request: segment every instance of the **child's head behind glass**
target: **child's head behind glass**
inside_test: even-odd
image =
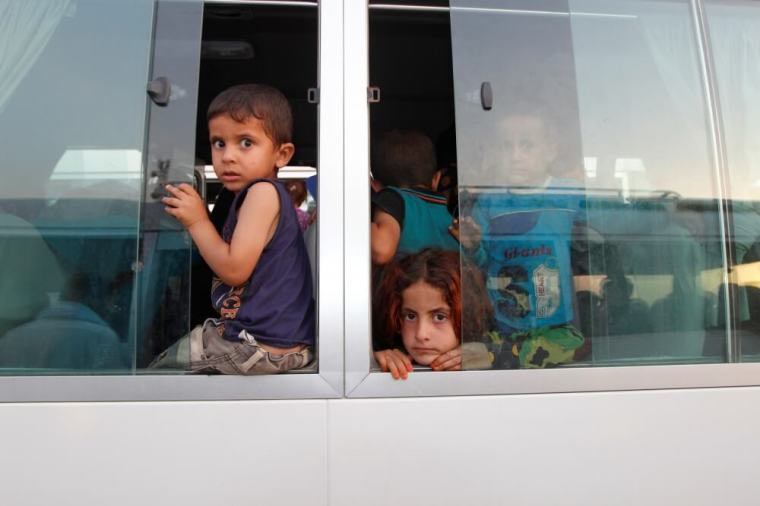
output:
[[[384,186],[392,186],[404,188],[416,187],[420,188],[435,189],[440,178],[440,173],[437,166],[435,147],[429,137],[420,131],[410,130],[392,130],[381,135],[371,144],[371,166],[373,178]]]
[[[526,102],[514,103],[498,124],[498,139],[492,164],[502,167],[498,171],[500,180],[511,186],[526,186],[531,187],[544,186],[553,175],[554,165],[558,155],[558,146],[557,133],[552,120],[545,107],[538,102]]]

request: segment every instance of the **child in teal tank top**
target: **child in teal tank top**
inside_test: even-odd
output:
[[[420,132],[394,130],[380,137],[372,146],[372,169],[375,176],[385,187],[373,196],[373,215],[371,227],[371,240],[372,260],[375,265],[385,265],[400,254],[414,253],[428,247],[437,247],[445,250],[458,251],[458,243],[448,230],[452,217],[448,211],[446,197],[435,191],[440,178],[433,144],[429,138]]]

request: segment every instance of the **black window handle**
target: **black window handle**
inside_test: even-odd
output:
[[[367,97],[369,103],[380,103],[381,97],[380,88],[375,86],[369,86],[367,89]]]
[[[481,103],[484,110],[491,110],[493,106],[493,93],[492,88],[490,82],[482,82],[480,92]]]
[[[307,89],[307,102],[311,104],[318,104],[319,102],[319,88],[315,87],[312,87]]]
[[[171,92],[171,84],[168,78],[164,77],[159,77],[150,81],[147,86],[147,93],[155,104],[162,107],[169,104]]]

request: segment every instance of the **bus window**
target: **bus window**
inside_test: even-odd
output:
[[[730,271],[727,285],[732,312],[723,316],[731,321],[735,336],[733,352],[738,360],[753,361],[760,359],[760,300],[758,288],[760,259],[760,208],[757,203],[756,190],[760,184],[760,92],[760,67],[757,57],[760,52],[760,8],[752,2],[720,2],[710,1],[705,5],[710,36],[725,144],[726,197],[728,201],[730,240],[728,246]],[[724,343],[714,342],[711,347],[718,348]]]
[[[521,368],[711,362],[725,360],[725,349],[706,354],[706,343],[713,335],[725,340],[725,322],[720,317],[721,286],[716,281],[724,270],[717,169],[712,159],[707,107],[698,64],[698,46],[688,2],[605,2],[578,0],[541,5],[518,0],[496,7],[482,1],[456,0],[451,6],[458,158],[460,214],[463,255],[483,270],[494,315],[489,334],[496,368]],[[487,90],[493,107],[486,105],[483,91]]]
[[[701,52],[688,1],[601,2],[590,0],[555,2],[456,0],[443,2],[370,5],[370,85],[379,88],[379,102],[371,104],[371,171],[376,181],[384,162],[374,157],[386,131],[420,131],[436,145],[437,165],[455,176],[439,189],[451,190],[447,204],[459,242],[462,283],[484,284],[487,295],[463,288],[461,339],[464,345],[479,343],[489,350],[490,359],[463,353],[463,369],[498,369],[723,362],[736,359],[730,348],[730,314],[743,311],[742,322],[751,327],[752,289],[732,290],[723,281],[732,257],[725,235],[723,168],[715,161],[709,97],[702,77]],[[753,22],[728,8],[721,11],[716,1],[711,19],[722,16],[718,29],[729,30],[730,16]],[[757,213],[735,206],[736,232]],[[747,245],[745,286],[754,260],[754,240]],[[376,287],[384,277],[373,247],[373,280]],[[742,107],[734,107],[734,128],[749,121]],[[751,168],[733,173],[734,177],[751,177]],[[751,40],[737,31],[735,36],[751,47]],[[383,330],[375,327],[375,348]],[[751,140],[742,152],[751,155]],[[752,88],[732,81],[732,87]]]
[[[34,9],[17,6],[18,15],[8,17],[15,31],[9,46],[0,50],[7,64],[0,86],[0,127],[6,147],[0,189],[0,250],[4,272],[0,292],[0,375],[157,373],[148,367],[156,357],[210,315],[210,274],[178,222],[166,213],[161,199],[165,182],[193,182],[207,199],[215,223],[220,227],[231,201],[213,175],[205,113],[212,98],[231,85],[254,82],[270,84],[284,92],[293,109],[295,154],[279,177],[302,182],[307,194],[292,205],[308,217],[302,221],[316,259],[317,149],[317,2],[252,5],[210,3],[203,8],[202,1],[158,2],[140,0],[133,2],[41,2]],[[160,373],[182,374],[185,368],[171,368]],[[118,26],[102,21],[119,18]],[[307,372],[317,372],[316,359]]]
[[[107,2],[38,2],[34,8],[15,2],[7,6],[3,32],[13,33],[1,50],[4,67],[0,90],[0,134],[3,140],[2,183],[0,187],[0,223],[2,278],[0,291],[0,374],[20,375],[125,373],[132,370],[135,339],[134,312],[141,194],[143,145],[146,134],[145,86],[149,76],[154,9],[152,0]],[[118,23],[102,22],[118,18]]]

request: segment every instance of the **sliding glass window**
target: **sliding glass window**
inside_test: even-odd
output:
[[[489,349],[493,368],[516,368],[718,362],[726,360],[726,258],[719,172],[713,158],[713,142],[695,25],[689,1],[617,1],[573,0],[565,2],[494,2],[458,0],[451,3],[459,182],[459,214],[463,269],[477,269],[483,284],[473,283],[463,308],[464,340],[480,341]],[[483,368],[482,361],[472,361],[472,368]]]
[[[729,261],[728,285],[731,310],[729,314],[735,337],[731,344],[737,361],[760,361],[760,237],[760,206],[758,199],[760,188],[760,6],[754,1],[708,1],[705,8],[714,74],[713,78],[718,90],[716,101],[719,105],[721,133],[721,161],[725,164],[724,183],[727,200]]]

